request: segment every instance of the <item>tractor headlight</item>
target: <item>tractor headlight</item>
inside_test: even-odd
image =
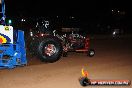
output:
[[[33,36],[33,32],[31,30],[30,34],[31,38]]]

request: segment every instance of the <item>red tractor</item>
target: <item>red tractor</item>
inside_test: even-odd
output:
[[[54,62],[59,60],[62,55],[65,57],[66,55],[67,57],[67,53],[71,51],[82,52],[88,53],[86,54],[91,57],[94,56],[95,53],[93,49],[90,49],[89,44],[89,39],[88,37],[84,37],[78,34],[73,34],[73,33],[67,36],[65,35],[61,35],[57,34],[55,30],[50,29],[49,25],[49,21],[46,21],[42,18],[41,18],[37,20],[37,23],[35,28],[30,31],[30,38],[28,34],[27,37],[28,35],[27,44],[30,52],[38,56],[42,60],[40,61],[49,62]]]
[[[41,61],[49,63],[51,63],[55,62],[59,60],[62,54],[63,50],[62,40],[59,37],[55,36],[54,35],[52,29],[49,28],[49,21],[48,21],[43,18],[39,18],[36,20],[34,21],[38,24],[34,25],[36,26],[30,29],[30,34],[27,34],[26,38],[27,42],[26,40],[27,47],[30,53],[31,54],[39,57]]]
[[[92,50],[90,47],[90,38],[87,36],[85,37],[81,35],[77,34],[74,34],[73,31],[72,34],[67,35],[69,36],[65,36],[66,42],[65,47],[66,49],[64,51],[63,56],[67,56],[67,53],[70,52],[83,52],[87,54],[87,55],[91,57],[94,56],[95,52],[93,48]]]

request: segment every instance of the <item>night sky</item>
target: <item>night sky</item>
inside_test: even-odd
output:
[[[61,20],[69,25],[71,23],[65,19],[62,18],[70,17],[74,17],[76,21],[72,22],[74,24],[83,26],[84,29],[88,29],[88,28],[92,30],[94,29],[95,30],[97,28],[93,28],[99,24],[103,25],[114,24],[116,23],[115,19],[122,18],[119,21],[123,22],[119,25],[123,25],[122,24],[126,26],[126,24],[131,27],[132,19],[132,8],[130,1],[126,0],[105,0],[85,0],[57,0],[35,0],[5,0],[6,6],[6,16],[13,17],[41,17],[39,16],[46,17],[61,17]],[[112,9],[117,10],[115,11],[125,12],[125,15],[115,18],[117,17],[113,17],[112,19]],[[53,21],[55,22],[54,25],[55,25],[57,21],[55,20]],[[60,21],[60,23],[58,22],[59,25],[62,22]]]
[[[109,0],[100,1],[102,0],[79,0],[74,1],[70,0],[62,0],[58,1],[54,0],[5,0],[6,4],[6,14],[9,15],[17,15],[17,16],[21,14],[22,15],[27,15],[31,16],[36,15],[41,16],[39,15],[46,16],[62,15],[66,15],[81,16],[92,16],[104,13],[112,9],[113,8],[119,8],[125,10],[130,10],[131,7],[130,6],[129,2],[123,1]]]

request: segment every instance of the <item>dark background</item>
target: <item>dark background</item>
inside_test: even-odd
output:
[[[90,0],[86,1],[86,0],[81,1],[75,0],[77,1],[59,0],[61,1],[51,0],[5,0],[6,4],[6,9],[9,15],[14,15],[16,14],[17,16],[21,14],[28,15],[40,15],[38,16],[43,15],[44,16],[55,15],[71,15],[84,16],[89,15],[89,16],[101,13],[105,13],[107,11],[112,9],[113,8],[118,8],[124,10],[131,11],[131,3],[127,1],[123,0],[124,1],[119,0],[121,1],[113,0],[114,1],[110,0],[107,0],[103,1],[99,0],[95,1],[96,0]]]
[[[52,25],[57,28],[61,26],[62,27],[78,27],[82,29],[83,31],[87,31],[95,33],[107,32],[109,27],[112,29],[113,28],[122,28],[126,33],[130,33],[131,31],[131,25],[132,21],[131,16],[132,15],[131,10],[131,5],[130,1],[126,1],[126,0],[123,1],[119,0],[120,1],[114,0],[107,0],[103,1],[99,0],[83,0],[77,1],[79,0],[73,1],[64,0],[59,1],[53,0],[30,0],[5,0],[6,6],[6,16],[10,18],[18,19],[25,18],[25,19],[32,18],[43,17],[48,18],[52,21]],[[120,11],[120,14],[118,14],[118,11]],[[111,11],[114,10],[114,12]],[[123,13],[123,14],[121,13],[122,11]]]

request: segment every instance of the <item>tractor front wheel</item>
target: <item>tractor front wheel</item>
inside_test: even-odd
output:
[[[95,50],[93,49],[89,49],[87,54],[89,57],[93,57],[95,54]]]

